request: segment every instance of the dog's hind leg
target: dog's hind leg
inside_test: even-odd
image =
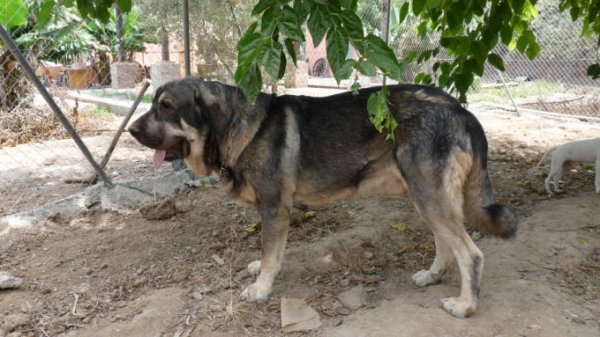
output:
[[[462,318],[472,315],[476,309],[480,282],[483,266],[483,254],[474,243],[468,234],[464,226],[464,199],[463,188],[466,182],[467,176],[472,164],[471,157],[467,154],[459,154],[449,159],[449,165],[437,168],[430,165],[426,166],[418,172],[407,172],[408,176],[415,173],[415,177],[407,177],[407,181],[417,209],[431,227],[434,234],[436,245],[436,256],[430,270],[422,271],[414,275],[413,279],[417,285],[425,285],[437,282],[453,259],[457,259],[462,281],[460,297],[447,298],[442,300],[442,307],[454,316]],[[437,174],[440,179],[430,179]]]
[[[413,277],[415,284],[422,286],[438,282],[452,260],[456,256],[462,280],[460,297],[447,298],[442,300],[442,307],[454,316],[461,318],[472,315],[476,310],[479,293],[479,287],[483,266],[483,254],[474,243],[466,231],[462,211],[458,211],[462,205],[462,201],[438,194],[436,197],[426,200],[415,198],[415,205],[431,227],[435,237],[436,247],[436,256],[430,270],[417,272]]]
[[[428,270],[422,270],[412,275],[413,282],[416,286],[423,287],[434,284],[440,283],[449,266],[454,261],[454,256],[451,247],[442,239],[440,234],[434,234],[436,253],[435,258],[431,266]],[[435,232],[435,228],[432,228]]]
[[[262,245],[261,260],[250,263],[248,268],[251,273],[256,273],[260,269],[260,274],[255,282],[249,286],[242,292],[241,297],[250,302],[256,301],[263,302],[267,300],[272,290],[272,286],[275,278],[281,268],[282,261],[288,233],[290,216],[290,207],[282,205],[274,206],[267,203],[269,206],[258,207],[263,220],[262,229]]]

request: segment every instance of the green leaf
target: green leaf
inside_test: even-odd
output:
[[[340,3],[341,8],[344,8],[356,13],[358,0],[341,0]]]
[[[502,43],[503,43],[508,46],[511,42],[513,39],[513,29],[511,26],[507,25],[503,25],[503,26],[501,29],[500,34]]]
[[[35,26],[35,28],[39,30],[40,29],[48,23],[51,17],[52,12],[55,6],[55,1],[53,0],[44,0],[41,5],[38,15],[37,14],[38,21]]]
[[[381,133],[384,129],[388,129],[388,134],[385,139],[394,139],[394,131],[398,124],[397,123],[390,112],[388,104],[389,90],[387,86],[382,86],[381,90],[375,93],[371,94],[367,102],[367,107],[369,118],[377,131]]]
[[[371,77],[375,76],[377,71],[376,67],[372,63],[367,60],[360,60],[356,65],[356,69],[366,76]]]
[[[325,35],[332,25],[332,22],[329,16],[323,11],[322,6],[318,5],[313,8],[313,10],[311,13],[307,22],[307,26],[312,37],[313,41],[314,47],[317,47],[321,42]]]
[[[467,71],[463,70],[455,76],[455,81],[454,83],[456,88],[462,97],[464,98],[465,93],[467,92],[474,80],[474,76],[472,72],[468,71]]]
[[[235,75],[235,80],[237,85],[243,92],[246,98],[251,102],[255,102],[256,98],[261,90],[262,83],[262,79],[260,71],[257,64],[253,62],[253,63],[247,66],[242,67],[238,66]]]
[[[339,69],[338,69],[336,74],[334,74],[334,77],[342,79],[346,79],[350,77],[352,73],[353,69],[357,64],[357,61],[352,59],[347,59],[342,65]]]
[[[326,46],[327,58],[336,80],[338,85],[343,78],[338,76],[342,74],[340,73],[340,69],[345,61],[348,50],[348,39],[338,30],[331,29],[327,34],[326,42]]]
[[[378,37],[370,33],[366,38],[365,57],[373,64],[380,69],[387,75],[396,80],[400,80],[400,65],[394,53],[386,43]]]
[[[256,6],[253,9],[251,15],[256,16],[260,14],[267,9],[273,7],[277,5],[277,0],[260,0]]]
[[[587,69],[587,75],[591,77],[595,80],[599,78],[600,78],[600,65],[597,63],[590,65]]]
[[[361,20],[355,13],[348,10],[344,10],[341,14],[341,17],[346,31],[348,36],[353,44],[360,54],[364,54],[363,32],[363,28]]]
[[[531,60],[538,56],[541,51],[541,49],[537,42],[531,42],[525,52],[526,56]]]
[[[580,12],[580,8],[576,7],[572,7],[570,11],[570,13],[572,21],[577,21],[577,20],[579,17]]]
[[[503,60],[498,54],[494,53],[490,53],[488,56],[488,62],[497,69],[501,71],[505,71],[505,68]]]
[[[276,78],[277,78],[277,80],[281,79],[285,75],[287,62],[286,58],[284,53],[283,52],[279,55],[281,55],[280,60],[280,68]]]
[[[419,16],[424,9],[427,3],[427,0],[414,0],[413,2],[412,0],[412,5],[413,13],[415,16]]]
[[[479,61],[484,62],[489,52],[489,50],[486,44],[481,41],[474,41],[471,45],[471,51],[474,57]]]
[[[268,8],[263,14],[261,20],[261,28],[260,30],[263,35],[272,35],[279,22],[279,18],[282,14],[279,7],[273,6],[275,7]]]
[[[485,60],[481,60],[484,61],[480,63],[479,60],[474,59],[470,57],[463,65],[463,67],[468,71],[474,73],[479,76],[483,76],[484,70],[484,64]]]
[[[288,38],[287,37],[284,41],[285,46],[288,53],[292,59],[294,65],[297,65],[297,56],[295,50],[294,43],[295,42]]]
[[[254,61],[259,53],[259,49],[261,42],[262,35],[258,33],[251,32],[247,32],[238,43],[238,67],[246,67]]]
[[[27,22],[28,8],[22,0],[5,0],[4,8],[0,10],[0,23],[4,26],[9,29],[25,24]]]
[[[293,9],[289,6],[284,6],[283,12],[279,26],[281,33],[295,41],[305,41],[304,35],[300,26],[300,23],[296,14]]]
[[[131,11],[132,3],[132,1],[130,0],[116,0],[117,3],[121,11],[126,12],[126,13]]]
[[[519,37],[516,44],[517,50],[521,52],[522,53],[524,53],[526,48],[529,43],[528,39],[524,36],[523,35]]]
[[[526,0],[511,0],[510,3],[513,10],[514,14],[519,15],[523,13],[523,10]]]
[[[263,66],[267,73],[273,78],[279,79],[278,75],[280,71],[281,61],[281,56],[283,52],[283,48],[281,44],[277,42],[273,41],[270,46],[265,43],[268,47],[266,48],[259,48],[261,54],[259,60],[259,64]]]
[[[399,20],[398,18],[399,23],[403,23],[405,20],[408,14],[410,8],[409,3],[410,2],[405,2],[400,9],[399,14]]]

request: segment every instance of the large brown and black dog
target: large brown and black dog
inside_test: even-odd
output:
[[[154,95],[151,109],[129,127],[130,133],[143,145],[156,150],[154,158],[155,165],[182,158],[195,173],[202,175],[218,173],[225,189],[237,202],[256,206],[262,218],[262,257],[248,266],[251,272],[260,273],[256,281],[244,290],[240,296],[249,301],[263,301],[268,298],[275,278],[280,269],[286,243],[292,203],[311,205],[347,198],[363,197],[379,193],[393,195],[411,194],[416,208],[430,226],[435,236],[436,256],[430,269],[420,271],[412,276],[417,287],[438,283],[453,260],[457,259],[462,279],[460,297],[442,299],[443,308],[458,318],[475,313],[483,265],[483,255],[465,230],[465,219],[485,232],[504,238],[512,237],[516,231],[516,220],[508,209],[495,202],[487,169],[487,141],[480,123],[452,97],[442,91],[425,86],[397,85],[389,87],[389,107],[399,126],[394,130],[395,140],[385,140],[387,134],[378,132],[369,120],[367,101],[370,95],[381,88],[362,89],[356,94],[349,92],[321,98],[300,96],[260,94],[255,105],[248,102],[238,88],[215,82],[206,82],[192,77],[167,83],[159,88]]]

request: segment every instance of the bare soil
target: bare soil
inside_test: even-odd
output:
[[[490,146],[489,168],[498,200],[509,206],[520,219],[519,235],[514,240],[502,241],[471,231],[486,257],[478,312],[469,319],[456,319],[440,308],[439,299],[459,293],[460,279],[457,268],[452,268],[441,284],[421,289],[410,284],[411,274],[430,265],[435,250],[432,236],[412,206],[410,198],[374,197],[295,211],[283,268],[276,281],[271,299],[264,304],[246,303],[237,299],[242,289],[254,280],[244,267],[260,255],[260,218],[254,209],[238,207],[221,191],[218,183],[182,190],[170,197],[178,212],[167,220],[146,220],[140,213],[126,214],[103,211],[96,206],[80,217],[55,214],[36,227],[14,228],[0,236],[0,269],[25,279],[20,289],[0,291],[0,337],[35,336],[281,336],[280,301],[282,297],[303,299],[318,312],[322,325],[319,329],[291,336],[598,336],[600,332],[600,197],[594,193],[594,168],[582,165],[564,178],[564,194],[548,197],[542,185],[550,160],[535,168],[546,148],[572,140],[598,137],[600,126],[577,121],[563,121],[530,116],[514,117],[489,113],[476,113],[488,135]],[[123,145],[136,153],[114,163],[118,170],[144,176],[153,174],[150,152],[125,139]],[[361,283],[366,291],[366,306],[354,311],[342,310],[336,295]]]

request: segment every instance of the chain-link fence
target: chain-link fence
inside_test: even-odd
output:
[[[98,161],[103,157],[120,120],[113,113],[127,111],[145,78],[160,82],[161,71],[153,73],[153,67],[166,63],[174,78],[183,76],[184,58],[180,10],[162,9],[167,23],[158,21],[157,31],[166,33],[167,42],[142,40],[143,30],[126,14],[124,22],[129,25],[127,42],[123,53],[118,54],[115,24],[102,24],[93,20],[83,21],[74,8],[56,8],[51,19],[42,22],[30,14],[26,24],[7,28],[9,35]],[[94,172],[91,167],[34,86],[6,45],[2,44],[0,50],[0,153],[3,159],[0,163],[0,216],[30,209],[82,191],[90,184],[84,183]],[[499,46],[495,52],[504,58],[507,71],[501,74],[488,65],[484,76],[477,80],[469,96],[470,102],[480,102],[491,109],[511,110],[513,106],[508,93],[521,111],[538,111],[600,118],[598,84],[586,75],[586,67],[597,60],[596,40],[580,38],[580,23],[572,23],[568,13],[560,13],[555,2],[544,0],[538,2],[539,16],[532,24],[542,51],[536,60],[530,61],[517,52]],[[228,1],[224,6],[215,6],[214,1],[191,1],[190,6],[191,74],[232,83],[236,64],[236,43],[252,19],[250,14],[253,3]],[[105,169],[116,180],[156,174],[151,165],[150,153],[125,134]],[[392,0],[389,15],[389,44],[401,60],[411,51],[419,52],[434,47],[437,41],[432,37],[424,41],[417,37],[415,27],[397,22],[398,11],[404,1]],[[324,43],[315,47],[308,35],[307,40],[299,49],[307,65],[308,85],[336,85],[328,65]],[[382,0],[360,0],[358,11],[366,30],[378,34],[382,32]],[[402,76],[409,83],[417,73],[431,71],[432,61],[424,66],[410,65]],[[381,84],[382,76],[360,78],[362,87]],[[147,109],[150,98],[151,88],[142,101],[141,110]],[[355,51],[350,49],[348,57],[356,57]],[[152,15],[144,13],[146,21],[151,21]],[[128,67],[118,68],[119,63],[126,63]],[[28,1],[32,7],[39,2]],[[35,13],[36,8],[30,8],[30,13]]]
[[[542,52],[533,62],[516,50],[509,50],[501,44],[493,51],[504,58],[506,71],[502,74],[490,65],[486,65],[484,76],[476,80],[468,98],[471,103],[478,102],[490,107],[505,110],[514,110],[516,104],[518,111],[541,112],[581,116],[591,118],[600,118],[600,90],[598,82],[591,79],[586,73],[587,67],[598,61],[598,48],[595,38],[585,38],[580,35],[582,22],[572,22],[569,12],[561,13],[558,9],[558,2],[543,0],[536,3],[539,14],[531,24]],[[409,52],[419,53],[425,50],[434,48],[438,43],[433,34],[424,40],[418,37],[416,24],[412,27],[410,13],[405,23],[399,24],[397,19],[399,10],[405,0],[391,0],[390,4],[389,25],[389,45],[395,52],[399,59],[404,59]],[[310,39],[306,44],[306,53],[310,75],[318,83],[333,82],[332,74],[327,62],[324,42],[314,48]],[[358,1],[358,14],[362,19],[365,30],[379,35],[386,28],[382,26],[384,0]],[[431,74],[434,61],[444,60],[443,51],[439,57],[421,65],[411,64],[405,69],[403,80],[408,83],[412,82],[416,74],[422,72]],[[361,86],[378,85],[382,83],[382,75],[368,79],[361,79]],[[351,50],[349,57],[357,57]]]

